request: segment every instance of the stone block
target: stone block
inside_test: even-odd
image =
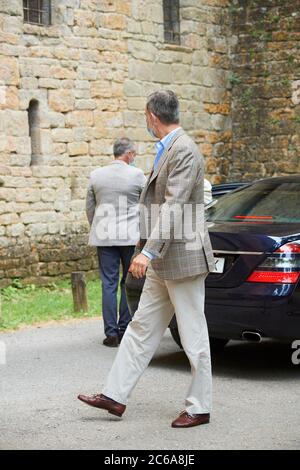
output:
[[[137,61],[133,59],[129,59],[129,79],[141,81],[152,81],[152,77],[153,65],[146,62]],[[156,77],[158,72],[157,70],[156,75]],[[163,64],[158,64],[157,66]]]
[[[124,111],[123,116],[124,121],[124,125],[130,127],[137,127],[140,123],[145,121],[144,110],[143,112],[133,111]]]
[[[8,214],[10,213],[6,214],[0,215],[0,225],[11,225],[19,222],[19,218],[17,214]]]
[[[16,192],[16,190],[11,188],[6,188],[0,187],[0,201],[11,201],[15,200]]]
[[[40,78],[39,80],[35,79],[38,84],[39,88],[45,88],[49,90],[52,89],[59,89],[61,86],[61,80],[57,79],[49,78]],[[22,80],[24,80],[23,78]]]
[[[90,147],[90,154],[93,155],[112,155],[112,145],[111,141],[107,141],[102,139],[100,140],[95,140],[91,142]]]
[[[19,67],[17,58],[4,56],[0,55],[0,84],[11,85],[13,85],[18,86],[20,81],[19,71]]]
[[[40,127],[45,129],[50,128],[63,128],[65,125],[65,118],[64,114],[56,112],[46,111],[48,110],[42,110],[41,114],[40,115]]]
[[[167,64],[153,64],[152,67],[153,76],[153,80],[154,82],[163,83],[172,83],[173,79],[172,74],[172,68]]]
[[[66,89],[62,89],[58,90],[50,90],[49,93],[49,105],[51,109],[59,113],[71,111],[74,109],[75,103],[75,98],[72,90]]]
[[[23,14],[22,4],[23,3],[18,0],[0,0],[0,12],[6,14],[11,15],[22,16]]]
[[[95,100],[91,99],[77,99],[75,103],[75,109],[82,110],[89,109],[87,110],[92,110],[96,108],[97,104]]]
[[[31,238],[32,237],[40,237],[48,233],[48,225],[45,223],[36,223],[32,224],[29,224],[26,229],[25,234]]]
[[[73,143],[68,143],[67,148],[67,150],[70,156],[79,155],[84,155],[88,153],[88,144],[85,142],[71,142]]]
[[[113,95],[112,94],[111,82],[102,80],[98,81],[96,81],[91,84],[90,91],[90,96],[93,98],[109,98]]]
[[[29,136],[28,116],[26,111],[21,111],[5,110],[7,111],[0,111],[0,122],[3,118],[5,133],[9,136]]]
[[[36,202],[40,200],[40,190],[36,188],[22,188],[17,191],[15,200],[17,201],[15,202]]]
[[[181,84],[190,83],[191,79],[191,68],[189,65],[177,64],[179,63],[172,65],[171,68],[173,80],[174,83],[179,83]]]
[[[39,211],[35,212],[33,211],[29,211],[21,214],[21,219],[22,223],[26,225],[30,224],[41,223],[46,223],[55,222],[57,217],[55,213],[56,212],[47,212]]]
[[[87,142],[93,139],[93,129],[90,127],[79,127],[77,128],[73,128],[72,130],[74,135],[74,139],[73,140],[78,142],[82,141]]]
[[[13,86],[0,86],[0,109],[17,110],[19,110],[20,106],[19,95],[19,91],[17,87]]]
[[[47,202],[51,202],[55,201],[56,196],[56,192],[54,189],[48,188],[46,188],[41,190],[41,200]]]
[[[72,142],[74,139],[73,129],[62,128],[58,128],[60,129],[53,129],[52,132],[52,138],[54,142],[58,142],[67,143]]]
[[[89,110],[77,110],[72,112],[71,112],[67,115],[66,120],[66,125],[69,127],[92,127],[94,124],[94,118],[93,111]]]
[[[104,20],[104,27],[110,29],[124,30],[126,26],[126,18],[124,15],[111,13],[113,14],[107,15],[105,15]]]
[[[19,224],[13,224],[8,227],[6,233],[8,237],[19,237],[23,235],[25,230],[25,226],[21,223],[17,223]]]

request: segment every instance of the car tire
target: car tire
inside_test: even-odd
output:
[[[172,337],[178,346],[182,349],[183,349],[181,342],[180,336],[179,333],[178,328],[176,328],[170,327],[170,330]]]
[[[221,352],[229,340],[227,339],[210,337],[210,345],[211,353],[214,354]],[[180,335],[178,329],[179,328],[170,327],[170,330],[172,337],[178,346],[182,349],[183,349],[183,347],[181,343]]]

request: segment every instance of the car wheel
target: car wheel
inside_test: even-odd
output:
[[[212,354],[221,352],[229,340],[227,339],[210,337],[210,346],[211,352]],[[170,330],[172,337],[178,346],[182,349],[183,349],[183,347],[181,343],[180,335],[178,329],[179,328],[170,327]]]
[[[178,328],[176,328],[170,327],[170,330],[172,337],[178,346],[182,349],[183,349],[181,342],[180,336],[179,333]]]

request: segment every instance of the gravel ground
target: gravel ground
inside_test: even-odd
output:
[[[190,379],[190,373],[188,361],[167,332],[150,365],[135,389],[122,421],[101,410],[91,408],[78,401],[76,397],[79,392],[88,394],[100,392],[116,352],[102,345],[103,333],[102,323],[98,318],[29,328],[0,335],[0,349],[6,346],[6,364],[0,364],[1,386],[0,449],[93,449],[118,450],[157,449],[161,450],[232,449],[300,449],[300,413],[299,400],[300,366],[293,365],[291,361],[292,348],[288,345],[278,342],[265,341],[259,344],[231,342],[219,356],[213,358],[214,407],[210,425],[181,430],[171,428],[170,423],[183,408],[184,398]]]

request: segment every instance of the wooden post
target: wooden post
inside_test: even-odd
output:
[[[72,292],[73,296],[74,311],[77,312],[84,311],[82,312],[87,312],[88,310],[88,306],[86,289],[86,285],[85,276],[84,272],[73,272],[71,275]]]

